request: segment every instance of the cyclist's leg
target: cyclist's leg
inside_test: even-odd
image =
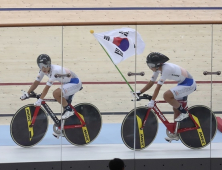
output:
[[[171,90],[169,90],[165,92],[163,98],[164,96],[165,101],[168,102],[172,107],[173,105],[174,116],[174,120],[179,116],[181,112],[184,113],[186,113],[186,109],[185,111],[182,107],[181,109],[181,105],[178,101],[179,97],[178,99],[178,96],[176,100],[175,97]],[[172,89],[174,89],[173,87]]]
[[[177,109],[180,105],[180,103],[176,100],[174,95],[171,90],[167,90],[164,94],[163,96],[164,100],[172,106],[174,106],[172,107]]]
[[[178,98],[176,99],[181,106],[185,109],[187,106],[187,97],[189,96],[185,96],[182,98]],[[174,116],[174,120],[179,116],[181,112],[177,109],[179,108],[174,108],[173,106]],[[180,101],[184,101],[185,102],[180,102]]]
[[[73,115],[74,113],[74,112],[71,107],[71,105],[70,107],[71,103],[69,104],[67,101],[71,95],[73,97],[75,93],[79,91],[81,89],[82,85],[82,84],[80,81],[77,85],[77,83],[68,83],[63,85],[61,91],[62,89],[63,98],[64,98],[66,102],[63,102],[67,104],[62,106],[66,109],[65,110],[64,113],[62,117],[62,119],[66,119]]]
[[[61,93],[62,95],[61,90],[62,89],[58,88],[57,89],[53,91],[53,95],[56,100],[61,104],[62,104],[63,107],[67,106],[68,104],[67,100],[66,100],[63,96],[61,101],[61,97]]]
[[[184,107],[184,108],[187,106],[183,106],[182,103],[178,102],[181,101],[187,101],[187,96],[181,98],[177,97],[176,100],[171,94],[171,101],[169,100],[169,102],[171,105],[176,104],[177,104],[178,107],[178,104],[180,108],[180,105]],[[179,139],[179,135],[177,134],[170,134],[169,136],[168,134],[166,138],[165,136],[165,140],[169,142],[172,142],[170,141],[174,140],[178,141]],[[173,107],[174,115],[174,121],[181,113],[181,111],[177,108]],[[166,98],[168,97],[164,97]],[[169,99],[166,100],[167,101]],[[177,105],[173,105],[175,106]],[[171,93],[172,95],[172,92]],[[175,99],[172,99],[173,98]]]
[[[75,114],[74,113],[74,112],[70,106],[71,104],[72,99],[75,93],[80,90],[81,86],[81,83],[75,84],[73,83],[63,84],[62,90],[61,88],[56,89],[53,93],[54,98],[63,106],[64,110],[62,117],[62,119],[66,119]],[[55,130],[53,134],[56,138],[59,138],[61,135],[62,137],[64,136],[62,130],[60,133],[58,129],[55,133]],[[61,94],[63,95],[62,100],[61,98]],[[62,123],[64,123],[63,120]]]
[[[170,142],[174,140],[178,141],[180,139],[178,133],[173,133],[172,135],[169,131],[167,132],[171,134],[169,136],[168,133],[166,138],[165,136],[165,140],[170,143],[172,143]],[[180,111],[177,109],[173,107],[174,115],[174,120],[180,115]]]
[[[181,112],[177,109],[180,105],[180,104],[175,98],[173,94],[170,90],[167,90],[164,94],[163,96],[164,100],[170,104],[172,107],[173,105],[174,116],[174,120],[180,113]],[[166,141],[171,143],[172,140],[174,140],[178,141],[179,139],[179,138],[178,134],[169,134],[169,135],[168,134],[166,138],[165,136],[165,139]],[[169,133],[169,131],[167,132]]]
[[[53,93],[54,98],[61,104],[62,104],[62,105],[64,109],[64,111],[63,116],[66,111],[67,113],[65,114],[69,115],[67,118],[72,115],[73,115],[74,112],[73,111],[68,102],[67,103],[68,96],[64,96],[64,94],[62,98],[61,99],[61,94],[63,94],[61,89],[59,88],[57,88]],[[65,86],[67,85],[62,85]],[[71,95],[73,95],[72,93]]]
[[[62,89],[58,88],[57,89],[53,91],[53,96],[61,105],[62,103],[63,108],[66,108],[64,107],[68,105],[68,104],[67,100],[63,97],[61,99],[61,90]],[[63,132],[62,130],[58,129],[59,128],[54,126],[56,125],[54,125],[53,129],[54,133],[53,131],[53,136],[59,139],[59,137],[64,137]]]
[[[171,94],[169,95],[168,96],[170,96],[171,98],[171,100],[169,100],[169,97],[164,97],[166,98],[165,100],[175,108],[176,108],[182,113],[174,120],[177,121],[181,121],[186,118],[188,117],[188,113],[187,112],[183,107],[177,100],[181,100],[184,96],[188,96],[190,94],[194,91],[195,91],[196,87],[196,84],[194,80],[193,80],[191,85],[184,84],[180,84],[177,86],[170,89],[171,93],[168,90],[167,92],[169,92],[165,94]],[[171,96],[172,93],[174,97],[174,99],[172,99],[172,94]],[[179,107],[177,107],[178,105],[179,103]],[[167,95],[164,95],[166,96],[167,96]]]
[[[174,115],[174,120],[179,116],[181,112],[176,108],[173,107]]]

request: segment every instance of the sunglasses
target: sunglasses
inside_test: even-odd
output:
[[[48,68],[48,66],[47,65],[43,63],[39,63],[38,65],[41,70],[44,66],[44,68]]]

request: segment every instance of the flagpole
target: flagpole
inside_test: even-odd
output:
[[[133,92],[134,92],[133,88],[132,88],[124,76],[119,69],[114,63],[110,56],[101,44],[99,43],[108,56],[117,69],[127,84],[132,91]]]

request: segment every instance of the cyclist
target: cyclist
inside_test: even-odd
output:
[[[173,80],[177,82],[179,83],[174,87],[166,91],[163,96],[164,100],[169,103],[173,107],[174,115],[174,120],[177,122],[181,121],[188,117],[189,115],[178,100],[183,100],[183,98],[187,98],[187,96],[196,90],[196,83],[195,81],[188,71],[181,67],[175,64],[171,63],[166,63],[169,59],[168,57],[160,53],[156,52],[152,52],[147,56],[146,61],[146,62],[148,66],[153,72],[151,79],[144,88],[142,88],[139,92],[135,92],[139,95],[150,89],[154,84],[160,72],[161,76],[159,80],[152,96],[152,100],[146,105],[150,108],[154,108],[154,102],[160,90],[166,79]],[[179,136],[177,135],[176,134],[174,138],[170,138],[166,137],[165,139],[169,142],[173,140],[179,140]]]
[[[62,87],[58,88],[57,89],[53,91],[53,95],[56,100],[64,107],[64,111],[62,115],[62,119],[66,119],[73,115],[75,113],[74,112],[70,106],[67,101],[68,100],[70,96],[74,97],[74,94],[80,90],[82,86],[82,84],[80,80],[76,74],[70,70],[65,68],[58,65],[53,65],[52,66],[50,57],[46,54],[42,54],[38,56],[37,60],[37,64],[40,69],[39,73],[36,79],[29,89],[27,93],[23,94],[19,99],[24,100],[28,98],[30,93],[36,89],[45,75],[49,78],[42,92],[40,98],[33,104],[36,106],[40,106],[44,98],[47,94],[49,90],[49,88],[53,85],[54,81],[58,81],[62,83]],[[71,74],[71,76],[62,78],[55,77],[55,74]],[[62,98],[61,100],[61,96],[62,94]]]

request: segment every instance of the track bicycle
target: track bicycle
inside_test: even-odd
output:
[[[217,123],[216,118],[214,114],[211,109],[206,106],[202,105],[196,105],[188,108],[186,99],[179,101],[182,105],[189,113],[189,117],[180,122],[176,122],[170,123],[163,114],[158,107],[156,103],[166,103],[166,101],[155,101],[154,108],[149,108],[144,106],[140,107],[137,107],[129,112],[125,117],[122,123],[121,130],[121,136],[124,143],[127,147],[133,150],[140,150],[144,149],[150,145],[154,140],[156,136],[158,129],[158,121],[157,116],[167,128],[166,131],[167,136],[171,138],[178,134],[181,141],[186,147],[193,149],[199,149],[205,147],[212,141],[216,134],[217,127]],[[139,97],[138,101],[142,99],[151,100],[152,96],[145,94]],[[134,121],[136,122],[135,129],[135,135],[134,132]],[[134,114],[136,111],[136,121]],[[134,144],[134,137],[135,139],[135,147]]]
[[[54,99],[43,99],[41,106],[34,106],[34,104],[29,104],[22,107],[15,113],[11,121],[10,128],[11,137],[16,144],[22,147],[31,147],[39,143],[44,137],[47,131],[48,127],[48,114],[54,122],[53,131],[57,134],[61,133],[71,144],[76,145],[85,145],[91,143],[98,135],[101,129],[102,125],[102,120],[100,112],[97,107],[92,104],[88,103],[80,103],[71,107],[74,111],[74,115],[65,120],[58,119],[51,109],[47,104],[47,102],[58,102]],[[41,95],[37,95],[36,93],[32,92],[28,98],[34,98],[39,99]],[[72,97],[71,95],[67,101],[70,105],[72,101]]]

